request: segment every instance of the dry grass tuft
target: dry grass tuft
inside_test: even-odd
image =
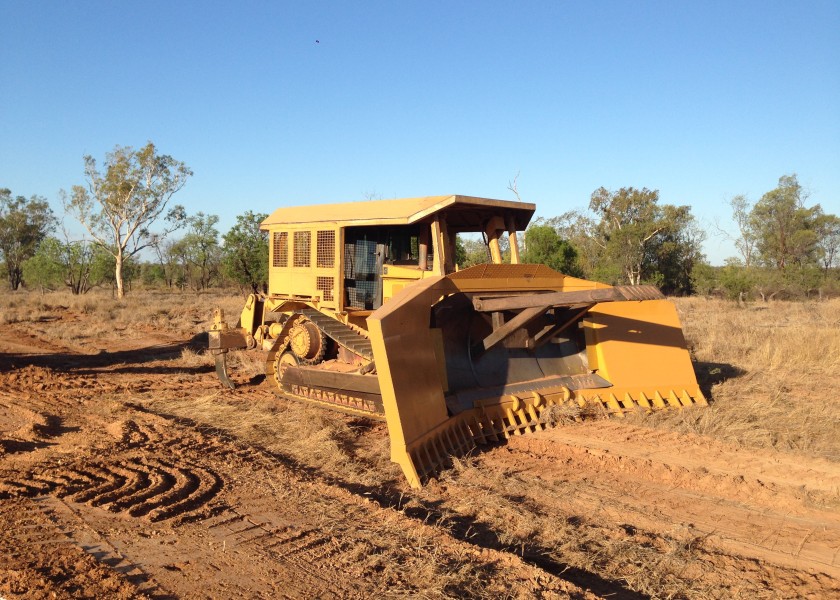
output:
[[[182,366],[191,368],[211,365],[215,364],[213,358],[207,351],[201,350],[197,351],[188,347],[182,350],[180,358],[180,362]]]
[[[704,363],[728,363],[752,372],[768,373],[779,372],[785,376],[794,373],[819,374],[840,372],[840,299],[817,303],[772,302],[742,307],[734,303],[716,299],[694,298],[675,299],[687,339],[696,359]]]
[[[585,404],[582,408],[575,400],[561,404],[555,404],[548,407],[541,413],[541,421],[553,427],[572,424],[580,421],[584,419],[608,418],[608,413],[600,403],[594,402]]]
[[[230,351],[227,356],[227,360],[230,372],[250,378],[260,377],[265,374],[266,364],[265,364],[267,353],[252,351]]]
[[[96,289],[82,296],[75,296],[66,291],[40,292],[21,290],[0,295],[0,324],[25,323],[49,323],[49,338],[71,341],[80,337],[106,336],[113,331],[122,332],[121,338],[160,332],[191,337],[209,329],[214,308],[220,305],[225,311],[226,318],[231,325],[237,323],[244,300],[238,295],[218,292],[186,292],[172,293],[156,291],[134,291],[121,301],[117,300],[109,290]]]

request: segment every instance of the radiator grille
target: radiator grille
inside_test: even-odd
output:
[[[310,267],[311,255],[311,232],[307,231],[299,231],[294,233],[293,266],[296,267]]]
[[[273,232],[273,261],[272,263],[273,267],[288,267],[288,232]]]

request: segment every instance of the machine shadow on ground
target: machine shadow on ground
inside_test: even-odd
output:
[[[151,365],[150,363],[174,360],[179,358],[185,350],[199,351],[201,347],[193,340],[155,345],[137,349],[114,351],[101,351],[96,354],[85,355],[71,352],[49,353],[0,353],[0,372],[8,372],[30,366],[45,368],[64,373],[71,373],[79,375],[94,375],[105,369],[110,373],[145,373],[149,374],[188,373],[200,374],[213,371],[213,366],[205,365],[189,367],[179,366]]]
[[[704,395],[710,402],[714,402],[713,387],[730,379],[738,378],[746,374],[745,370],[733,365],[726,363],[695,361],[691,361],[701,390]]]

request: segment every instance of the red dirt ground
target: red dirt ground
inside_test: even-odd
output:
[[[615,421],[584,422],[516,438],[472,457],[416,494],[394,479],[375,489],[336,477],[228,433],[223,428],[156,409],[149,399],[178,398],[184,401],[219,393],[214,373],[207,366],[185,367],[180,358],[186,341],[151,331],[134,338],[97,339],[94,344],[61,343],[18,323],[0,327],[0,598],[369,598],[381,596],[559,598],[732,597],[840,597],[840,464],[738,448],[702,438],[659,431]],[[666,582],[658,590],[635,584],[628,573],[661,568],[663,561],[677,561],[684,587],[671,594]],[[613,552],[606,561],[625,556],[627,569],[599,572],[597,550],[590,566],[574,561],[592,540]],[[283,403],[260,385],[229,392],[235,400]],[[383,426],[363,430],[358,443],[372,453],[380,452]],[[537,529],[515,537],[528,524]]]

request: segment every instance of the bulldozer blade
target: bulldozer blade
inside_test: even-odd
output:
[[[566,420],[578,420],[589,415],[621,416],[628,411],[679,408],[707,404],[697,383],[675,307],[652,290],[617,290],[603,284],[563,276],[544,267],[533,277],[527,265],[484,265],[444,276],[427,278],[401,291],[367,318],[391,446],[391,459],[400,465],[411,487],[420,487],[423,481],[451,463],[451,458],[469,452],[478,443],[497,442],[513,436],[532,433]],[[507,320],[490,318],[487,309],[521,313]],[[553,337],[545,343],[536,343],[546,330]],[[504,289],[505,296],[497,299],[486,296]],[[485,305],[476,306],[473,299],[483,296]],[[591,305],[581,311],[576,307],[580,301]],[[574,320],[575,328],[564,319],[567,314]]]
[[[218,378],[224,386],[230,389],[235,389],[235,385],[229,377],[227,373],[227,365],[226,358],[227,352],[219,352],[215,354],[215,367]]]

